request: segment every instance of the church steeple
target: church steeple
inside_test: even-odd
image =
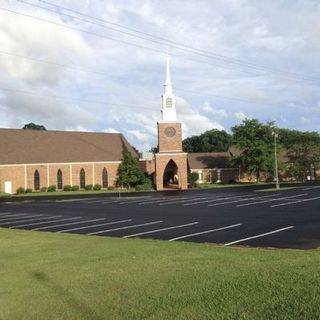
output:
[[[164,87],[164,93],[162,97],[162,120],[165,121],[177,121],[176,111],[175,104],[175,98],[173,94],[171,79],[170,70],[170,62],[169,55],[167,55],[166,64],[166,77]]]

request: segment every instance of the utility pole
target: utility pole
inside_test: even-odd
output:
[[[279,178],[278,171],[278,167],[277,150],[277,140],[278,134],[273,129],[272,134],[274,137],[274,150],[275,166],[275,173],[276,189],[280,190]]]

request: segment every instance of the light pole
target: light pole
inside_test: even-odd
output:
[[[276,185],[276,189],[280,189],[279,178],[278,171],[278,167],[277,150],[277,140],[278,134],[274,131],[272,131],[272,135],[274,136],[274,150],[275,166],[275,177]]]

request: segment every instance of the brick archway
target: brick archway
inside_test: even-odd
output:
[[[163,187],[166,189],[179,189],[180,187],[180,183],[179,170],[177,165],[174,160],[170,159],[167,164],[163,172]]]
[[[155,160],[156,164],[156,182],[157,190],[163,190],[163,188],[176,190],[177,189],[187,189],[187,154],[185,153],[168,154],[162,153],[158,153]],[[165,180],[170,180],[170,178],[174,178],[174,175],[176,175],[177,181],[179,183],[172,184],[170,188],[164,185]]]

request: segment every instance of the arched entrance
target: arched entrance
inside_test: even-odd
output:
[[[179,179],[178,168],[175,162],[171,159],[166,166],[166,167],[163,174],[163,186],[164,188],[173,189],[179,189],[180,184],[179,183]]]

